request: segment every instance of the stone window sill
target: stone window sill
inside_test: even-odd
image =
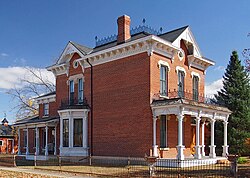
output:
[[[160,148],[160,150],[164,151],[168,151],[170,149],[168,148]]]

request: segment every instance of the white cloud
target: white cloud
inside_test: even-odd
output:
[[[208,97],[212,97],[215,93],[216,95],[218,90],[219,91],[223,86],[223,80],[222,78],[220,79],[215,81],[211,83],[205,85],[205,95]]]
[[[5,57],[9,56],[9,55],[5,53],[1,53],[0,55],[3,57]]]
[[[15,58],[17,59],[13,60],[14,63],[18,65],[25,66],[26,62],[26,59],[22,58]]]
[[[225,71],[225,67],[223,66],[219,66],[213,69],[216,71]]]
[[[24,67],[8,67],[6,68],[0,68],[0,75],[1,73],[0,82],[0,89],[11,89],[17,87],[15,88],[20,88],[22,87],[22,83],[21,80],[24,79],[31,81],[33,81],[35,80],[33,76],[28,73],[26,68]],[[52,72],[47,71],[46,69],[34,68],[34,71],[38,74],[40,70],[42,77],[51,82],[55,83],[54,74],[53,76]]]

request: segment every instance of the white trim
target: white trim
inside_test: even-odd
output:
[[[181,62],[184,58],[185,54],[185,53],[182,49],[178,51],[177,54],[178,57]],[[182,54],[182,57],[179,55]]]
[[[181,50],[180,48],[176,47],[169,42],[159,37],[152,35],[148,35],[150,36],[145,37],[135,40],[119,45],[103,50],[93,53],[86,55],[79,59],[77,59],[83,67],[83,68],[87,68],[90,67],[89,64],[84,61],[84,60],[88,58],[91,62],[93,66],[116,60],[141,53],[146,52],[147,52],[149,56],[154,52],[159,53],[167,57],[172,59],[176,52],[176,51]]]
[[[84,83],[84,76],[81,72],[80,74],[72,75],[68,78],[67,83],[67,85],[69,85],[69,81],[73,80],[75,85],[76,84],[78,83],[78,79],[82,78]]]
[[[74,69],[78,68],[79,64],[80,63],[76,60],[74,60],[73,63],[73,67]]]
[[[170,71],[170,67],[167,61],[159,60],[158,62],[158,66],[160,69],[161,65],[162,65],[167,67],[168,69],[168,71]]]
[[[199,79],[200,82],[200,77],[199,73],[197,73],[193,71],[191,73],[192,78],[195,76],[197,76]]]
[[[186,71],[183,67],[177,66],[176,67],[176,71],[178,74],[178,71],[183,71],[186,77]]]
[[[220,107],[210,108],[206,108],[199,106],[195,106],[183,104],[168,104],[170,105],[155,106],[151,105],[152,110],[154,114],[156,117],[162,115],[174,114],[177,115],[182,111],[182,113],[186,115],[190,115],[195,117],[199,115],[200,117],[213,119],[214,118],[215,120],[226,121],[228,117],[228,115],[232,112],[228,111],[222,111],[222,108]],[[200,112],[201,111],[203,112]]]
[[[51,95],[37,98],[34,100],[39,104],[43,104],[53,102],[57,101],[56,100],[56,94]]]
[[[0,146],[2,146],[4,145],[4,141],[2,140],[0,140],[0,144],[1,142],[2,144],[1,143]]]
[[[188,60],[188,65],[189,67],[193,67],[204,71],[210,66],[216,65],[215,64],[215,62],[211,61],[208,60],[198,56],[193,55],[189,55],[187,56]]]

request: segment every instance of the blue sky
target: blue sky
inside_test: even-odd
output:
[[[69,40],[91,47],[95,46],[95,36],[104,37],[117,33],[117,25],[116,20],[119,15],[128,14],[131,18],[131,26],[133,27],[142,24],[142,19],[146,18],[146,24],[151,26],[156,29],[163,28],[163,32],[184,26],[189,24],[198,43],[203,55],[215,61],[216,65],[208,69],[207,74],[206,83],[211,91],[219,85],[225,68],[228,62],[230,54],[232,50],[238,50],[240,56],[243,49],[250,46],[250,37],[246,37],[250,30],[249,20],[250,16],[249,9],[250,5],[250,1],[246,0],[237,1],[229,0],[220,0],[200,1],[196,0],[182,1],[170,1],[160,0],[156,1],[138,0],[108,0],[104,1],[86,0],[45,0],[41,1],[27,0],[22,1],[18,0],[1,0],[0,3],[0,106],[0,117],[1,119],[6,111],[7,117],[10,121],[15,121],[14,112],[10,110],[13,106],[13,101],[5,92],[9,85],[9,81],[10,71],[21,71],[22,67],[27,66],[39,68],[44,68],[54,63],[62,51]]]

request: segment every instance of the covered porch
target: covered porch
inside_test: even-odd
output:
[[[59,118],[47,118],[41,119],[37,118],[33,118],[33,119],[20,123],[16,123],[16,125],[19,137],[18,138],[18,155],[26,155],[26,159],[31,159],[35,156],[41,160],[46,160],[46,157],[53,155],[57,155],[58,154],[59,124]]]
[[[158,99],[153,101],[151,105],[153,116],[153,126],[152,124],[153,133],[152,156],[157,157],[162,157],[159,155],[161,150],[166,150],[166,152],[170,152],[171,148],[168,147],[164,148],[160,145],[157,139],[157,132],[158,134],[157,125],[157,121],[166,124],[166,122],[173,120],[176,122],[176,132],[173,133],[175,127],[168,128],[168,130],[172,130],[172,134],[177,133],[176,137],[177,143],[172,150],[176,151],[171,153],[177,155],[173,156],[179,160],[191,159],[204,160],[209,158],[216,160],[217,156],[216,154],[215,135],[215,122],[223,122],[224,126],[224,138],[222,158],[228,156],[227,133],[228,116],[231,112],[226,108],[219,106],[208,104],[201,102],[180,98],[174,98],[170,99],[164,98],[166,99]],[[193,147],[191,141],[191,145],[189,148],[191,153],[189,157],[185,153],[186,149],[186,145],[183,143],[184,141],[185,134],[190,134],[187,129],[193,130]],[[205,149],[206,149],[205,142],[205,130],[206,125],[209,125],[209,131],[208,131],[210,139],[209,148],[208,147],[209,152],[206,156]],[[164,138],[168,139],[170,132],[161,132],[161,136],[163,134]],[[163,122],[162,118],[165,118],[165,121]]]

